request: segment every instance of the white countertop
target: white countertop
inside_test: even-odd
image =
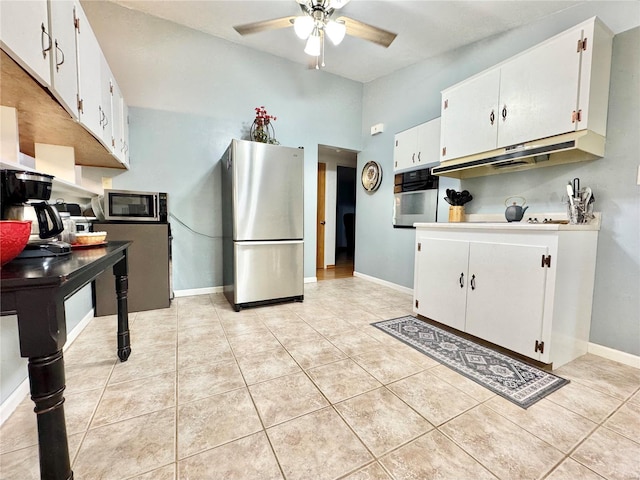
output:
[[[565,214],[536,214],[526,215],[521,222],[507,222],[503,215],[487,214],[469,214],[465,216],[465,222],[449,223],[444,222],[440,223],[415,223],[414,227],[418,229],[424,228],[431,229],[472,229],[495,230],[524,230],[531,231],[535,230],[552,231],[599,231],[601,223],[601,216],[600,212],[595,212],[595,217],[592,221],[586,224],[575,224],[543,223],[544,219],[562,220],[567,218]],[[537,223],[530,223],[526,220],[536,218],[540,221]]]

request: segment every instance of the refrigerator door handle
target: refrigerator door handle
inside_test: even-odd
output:
[[[235,241],[235,243],[245,245],[272,245],[276,244],[280,245],[289,244],[300,244],[304,243],[304,240],[281,240],[259,241],[248,241]]]

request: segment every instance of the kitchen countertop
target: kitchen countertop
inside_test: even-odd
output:
[[[566,220],[566,214],[551,214],[547,213],[526,215],[521,222],[506,222],[504,215],[488,214],[471,214],[465,215],[465,222],[449,223],[444,222],[440,223],[415,223],[414,227],[418,228],[441,229],[471,229],[494,230],[522,230],[531,231],[535,230],[552,231],[599,231],[601,223],[601,216],[600,212],[595,212],[595,217],[590,223],[584,224],[578,224],[542,223],[542,220],[546,218],[556,220]],[[528,218],[536,218],[541,221],[538,223],[527,223]]]

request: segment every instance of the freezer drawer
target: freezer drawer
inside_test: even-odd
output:
[[[234,242],[234,280],[233,305],[239,305],[296,297],[302,298],[304,289],[303,266],[303,241],[298,239],[293,241],[265,242]]]

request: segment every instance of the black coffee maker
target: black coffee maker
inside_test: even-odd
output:
[[[55,256],[68,254],[71,250],[69,244],[54,240],[64,229],[63,223],[57,209],[45,202],[50,198],[51,194],[53,176],[34,172],[3,169],[0,174],[1,220],[28,220],[35,217],[37,224],[33,223],[30,239],[24,250],[17,258],[25,258]]]

